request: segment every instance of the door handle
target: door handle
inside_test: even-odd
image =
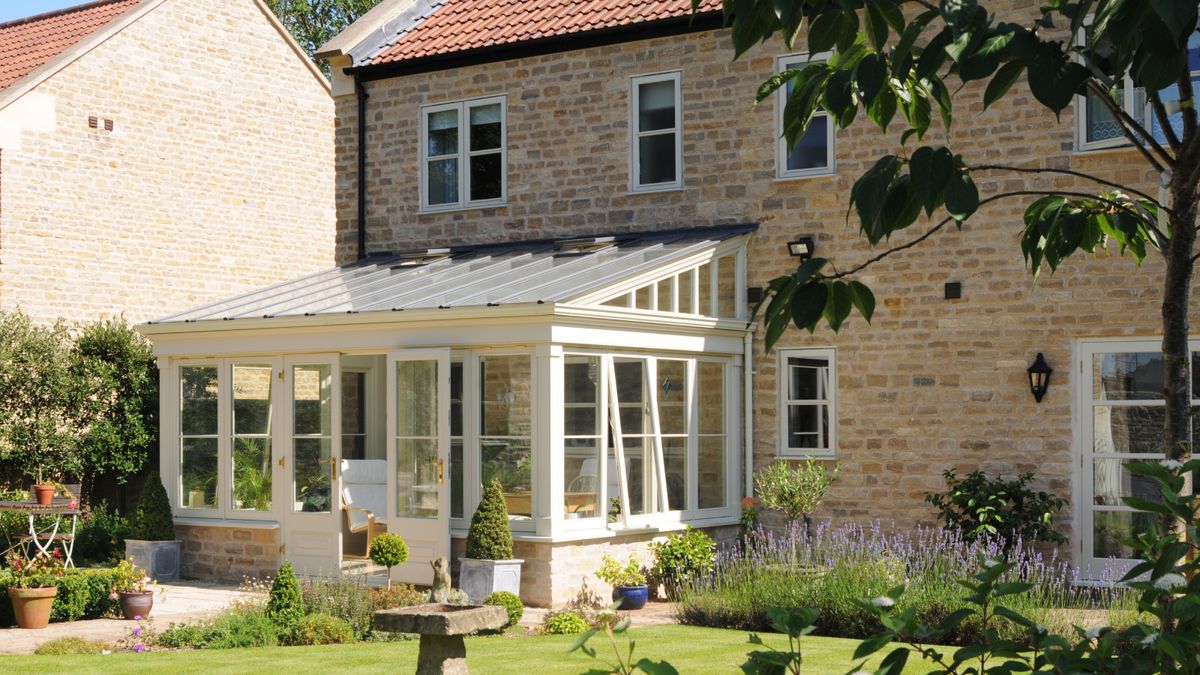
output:
[[[332,458],[326,462],[331,466],[332,478],[333,480],[337,480],[338,476],[337,472],[338,470],[338,458]]]
[[[439,485],[442,485],[444,482],[444,463],[441,459],[436,462],[437,472],[437,480]]]
[[[278,464],[280,467],[284,467],[285,463],[285,456],[281,456],[278,460]]]

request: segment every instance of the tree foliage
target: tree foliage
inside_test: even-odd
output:
[[[323,45],[376,5],[380,0],[266,0],[267,4],[300,45],[311,57]],[[328,76],[328,64],[323,61],[318,63]]]
[[[170,541],[175,539],[174,523],[167,493],[158,472],[152,472],[145,480],[142,493],[131,520],[131,539],[151,541]]]
[[[467,536],[465,554],[467,558],[486,560],[508,560],[513,558],[513,543],[502,486],[498,480],[493,479],[486,488],[477,509],[472,518]]]

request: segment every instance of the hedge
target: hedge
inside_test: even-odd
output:
[[[120,601],[109,599],[114,571],[110,569],[69,569],[65,575],[53,581],[58,590],[52,609],[51,622],[59,622],[99,618],[118,614]],[[7,598],[7,592],[12,583],[12,575],[5,570],[0,572],[0,626],[9,627],[16,624],[11,603]]]

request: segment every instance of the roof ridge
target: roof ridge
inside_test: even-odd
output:
[[[7,21],[5,22],[0,22],[0,30],[36,22],[102,6],[127,1],[125,0],[93,0],[90,2],[71,6]]]

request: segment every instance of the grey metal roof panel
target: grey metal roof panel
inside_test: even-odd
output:
[[[567,301],[757,229],[755,224],[605,235],[555,240],[545,239],[408,251],[370,256],[365,260],[313,274],[164,317],[150,323],[164,323],[386,311]]]

